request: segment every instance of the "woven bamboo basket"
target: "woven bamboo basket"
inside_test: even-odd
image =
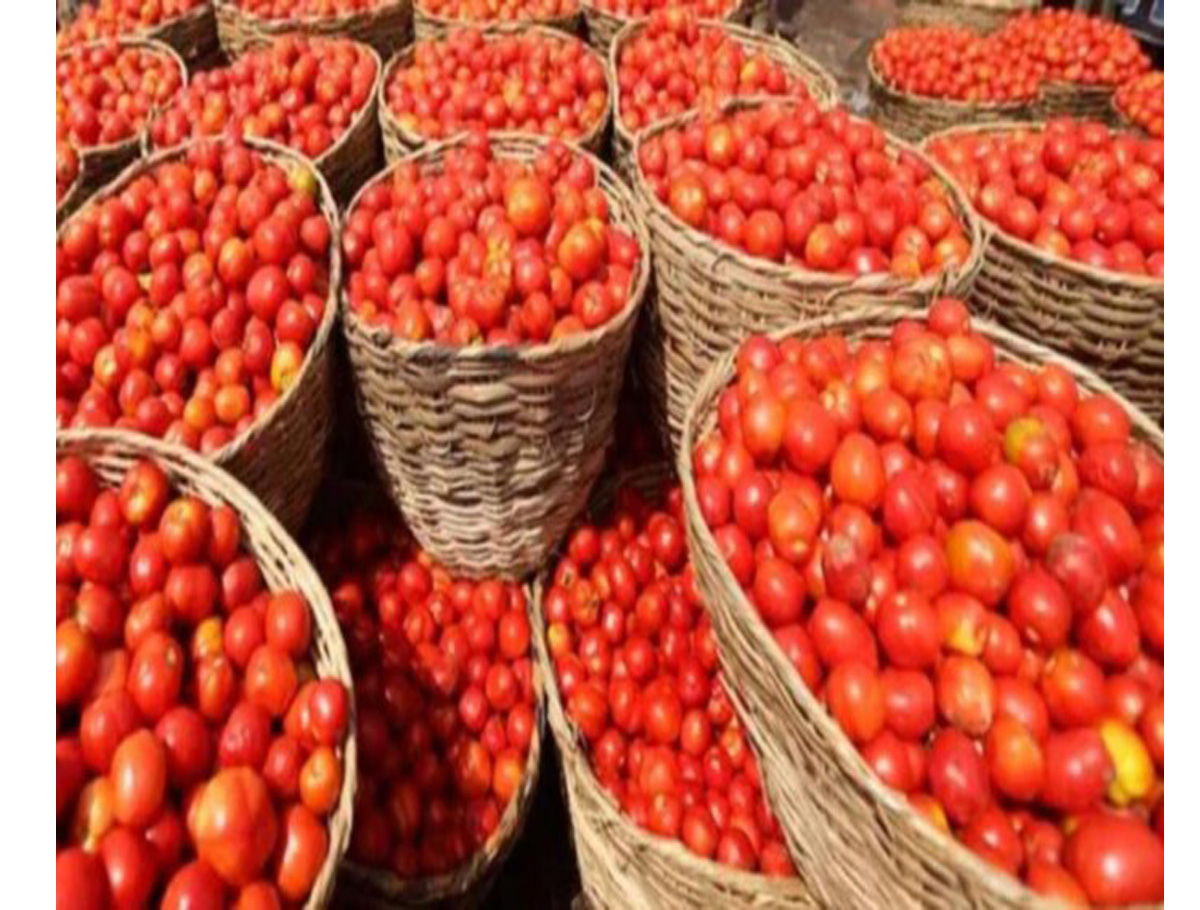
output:
[[[432,141],[402,126],[387,104],[387,88],[396,70],[413,62],[417,44],[412,44],[400,51],[388,62],[377,87],[376,104],[385,157],[388,164],[394,164],[402,158],[421,149]],[[609,100],[604,116],[583,135],[570,140],[598,157],[602,154],[608,124],[612,115],[613,84],[610,75],[608,88]],[[487,39],[510,35],[541,34],[547,37],[578,39],[574,35],[564,36],[561,30],[539,25],[512,23],[499,23],[479,28]],[[443,36],[426,40],[442,40]],[[595,54],[591,48],[587,52]]]
[[[478,21],[445,17],[434,14],[423,9],[419,0],[413,0],[413,30],[415,41],[421,41],[444,37],[450,30],[466,27],[478,27],[501,24],[499,21]],[[581,34],[582,14],[578,11],[558,16],[534,17],[509,21],[505,24],[530,26],[535,25],[553,29],[577,36]]]
[[[699,23],[701,28],[716,28],[725,32],[740,45],[753,52],[762,52],[783,66],[789,74],[805,85],[813,99],[823,108],[836,103],[838,96],[838,82],[826,69],[791,43],[772,35],[768,35],[729,21],[703,20]],[[611,90],[613,94],[613,144],[614,162],[621,175],[631,182],[634,165],[632,157],[635,135],[622,124],[618,76],[621,51],[646,27],[646,19],[628,20],[612,40],[607,52],[607,65]]]
[[[593,158],[599,184],[605,191],[614,221],[632,232],[644,252],[624,311],[595,331],[546,344],[511,347],[479,345],[466,348],[400,341],[384,329],[367,327],[342,294],[343,324],[355,381],[356,397],[378,467],[413,534],[431,554],[450,569],[464,574],[521,577],[540,567],[583,504],[602,466],[610,439],[625,363],[649,273],[649,242],[644,223],[628,189],[606,165]],[[547,144],[543,138],[498,132],[491,137],[494,154],[529,161]],[[462,138],[431,145],[407,159],[435,171],[447,149],[462,142]]]
[[[269,510],[241,483],[206,459],[183,448],[128,431],[118,430],[70,430],[56,434],[57,456],[80,455],[109,484],[119,483],[130,466],[148,458],[162,468],[176,489],[209,503],[227,505],[236,512],[242,527],[242,542],[257,561],[268,589],[294,589],[305,597],[313,617],[313,661],[318,677],[336,679],[345,686],[350,699],[351,711],[347,735],[342,748],[343,783],[339,800],[328,821],[329,847],[304,909],[316,910],[327,905],[333,889],[339,863],[349,843],[357,777],[357,756],[353,704],[353,688],[347,652],[328,593],[308,559]]]
[[[296,33],[324,37],[346,37],[371,46],[382,59],[387,59],[398,49],[408,43],[411,36],[412,14],[411,0],[389,0],[372,9],[340,16],[267,19],[242,10],[237,0],[215,0],[217,29],[221,47],[229,57],[236,58],[254,45],[288,33]]]
[[[141,129],[125,139],[101,145],[91,146],[75,146],[79,159],[81,192],[85,194],[110,182],[142,154],[144,139],[154,114],[151,110]],[[120,37],[73,45],[59,51],[57,58],[69,57],[88,50],[108,46],[114,43],[124,48],[138,48],[167,57],[178,67],[182,79],[181,86],[187,86],[188,70],[181,56],[169,45],[159,40],[140,37]]]
[[[1164,322],[1165,284],[1162,280],[1107,271],[1054,256],[1001,231],[998,227],[980,216],[986,235],[983,263],[976,280],[971,304],[986,316],[1025,336],[1035,338],[1096,370],[1137,406],[1161,422],[1164,416]],[[1012,129],[1036,129],[1037,125],[1009,123],[947,130],[930,137],[925,144],[958,135]]]
[[[615,14],[597,8],[591,0],[582,0],[584,18],[587,28],[587,41],[607,56],[618,35],[627,25],[644,20],[645,16]],[[767,0],[733,0],[731,7],[720,21],[749,26],[757,14],[767,8]]]
[[[764,781],[795,860],[825,907],[954,908],[970,907],[991,910],[1052,910],[1061,904],[1041,898],[926,822],[902,796],[882,783],[793,668],[727,567],[699,510],[690,453],[699,435],[715,424],[717,399],[734,374],[734,353],[722,356],[703,379],[689,414],[678,461],[683,488],[689,548],[698,583],[712,618],[731,699],[740,707],[749,734],[761,758]],[[1029,364],[1057,363],[1070,370],[1085,390],[1118,395],[1105,381],[1067,358],[994,325],[977,321],[974,327],[994,343],[1000,356]],[[836,330],[854,338],[885,337],[895,319],[911,314],[902,308],[884,305],[800,323],[777,334],[804,337]],[[1136,434],[1162,452],[1164,435],[1150,419],[1125,401]]]
[[[911,282],[882,274],[858,278],[810,271],[795,265],[783,265],[751,257],[709,235],[686,226],[652,193],[639,167],[635,174],[635,193],[645,212],[653,243],[656,292],[654,300],[655,322],[662,331],[662,341],[642,372],[661,375],[653,383],[666,391],[667,432],[674,448],[682,432],[684,417],[696,385],[713,359],[751,334],[776,330],[806,316],[818,316],[864,294],[880,296],[905,295],[917,306],[944,292],[966,297],[982,258],[983,238],[980,224],[964,194],[935,163],[929,162],[934,172],[948,187],[949,199],[966,228],[972,252],[962,268]],[[698,115],[692,111],[640,132],[635,147],[635,157],[646,140],[668,128],[683,124]],[[734,99],[724,109],[761,105],[765,99]],[[889,149],[894,152],[903,149],[927,157],[901,141],[889,138]]]
[[[330,341],[336,314],[336,288],[340,285],[341,260],[339,243],[332,242],[330,251],[329,286],[324,313],[295,381],[262,417],[208,459],[249,487],[271,513],[289,530],[297,530],[306,516],[323,473],[327,444],[332,422],[332,348]],[[220,140],[195,140],[139,159],[89,200],[88,207],[119,193],[134,180],[162,163],[182,158],[191,144]],[[296,153],[277,144],[258,140],[246,140],[246,145],[283,168],[312,168],[311,162]],[[329,221],[335,239],[338,235],[338,211],[324,178],[314,169],[318,190],[319,208]]]
[[[1095,85],[1048,80],[1042,83],[1039,100],[1036,110],[1036,119],[1047,120],[1062,117],[1092,120],[1108,123],[1114,123],[1112,102],[1115,86]]]
[[[901,8],[901,23],[905,25],[955,25],[986,33],[1002,27],[1008,18],[1019,13],[1040,9],[1043,0],[913,0]]]

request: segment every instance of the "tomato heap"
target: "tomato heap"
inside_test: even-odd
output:
[[[1149,61],[1132,32],[1112,20],[1072,10],[1048,9],[1013,16],[993,36],[1003,54],[1014,60],[1028,61],[1041,79],[1089,85],[1116,86],[1149,69]]]
[[[63,227],[56,245],[56,412],[58,426],[114,426],[133,429],[211,454],[261,417],[295,381],[325,311],[332,227],[317,207],[316,180],[310,169],[297,165],[289,172],[232,139],[199,144],[137,178],[116,195],[86,207]]]
[[[489,140],[478,134],[446,152],[440,172],[423,172],[415,162],[404,162],[363,192],[346,222],[342,242],[349,275],[347,285],[350,306],[370,324],[386,327],[400,339],[457,345],[538,343],[596,329],[627,307],[641,250],[632,235],[610,222],[608,203],[590,160],[553,141],[530,163],[493,156]]]
[[[172,105],[153,119],[150,136],[158,148],[179,144],[188,138],[229,134],[275,140],[315,159],[330,148],[343,136],[371,96],[377,73],[376,59],[366,47],[350,40],[285,36],[264,47],[248,51],[230,66],[199,73]]]
[[[687,11],[703,19],[723,19],[738,5],[736,0],[591,0],[590,5],[596,9],[621,18],[640,18],[654,15],[658,11],[668,7]]]
[[[180,17],[206,4],[209,0],[156,0],[150,3],[143,0],[91,0],[79,4],[76,18],[58,33],[58,43],[60,47],[93,41],[103,38],[138,34]]]
[[[814,102],[781,105],[773,102],[709,118],[697,117],[684,126],[656,134],[642,143],[639,164],[651,190],[681,221],[755,257],[794,264],[811,270],[859,275],[884,272],[913,279],[964,263],[970,255],[970,244],[944,187],[924,160],[905,150],[894,155],[885,149],[885,133],[876,125],[853,119],[842,109],[822,113]]]
[[[896,28],[889,31],[872,48],[872,62],[880,78],[888,85],[905,93],[960,101],[988,103],[1026,101],[1037,97],[1040,82],[1031,64],[1020,55],[1014,56],[1001,48],[998,42],[968,29],[950,26]]]
[[[617,491],[614,513],[601,524],[583,524],[572,532],[545,597],[546,640],[567,714],[582,735],[597,779],[636,824],[660,836],[678,839],[699,856],[738,868],[773,875],[795,875],[780,832],[763,793],[756,761],[724,687],[711,626],[695,585],[681,520],[681,495],[677,484],[663,493],[664,508],[653,508],[630,486]]]
[[[61,202],[64,196],[79,177],[80,168],[78,156],[74,148],[69,142],[58,140],[56,144],[56,202]]]
[[[1164,474],[1159,455],[1131,436],[1130,420],[1120,403],[1105,394],[1085,395],[1065,368],[1000,362],[991,342],[971,328],[964,304],[946,297],[933,304],[926,322],[899,320],[889,336],[853,345],[840,335],[775,342],[759,336],[744,343],[737,356],[737,379],[719,400],[719,424],[694,449],[697,503],[732,573],[796,669],[880,778],[965,845],[1041,892],[1103,904],[1161,901],[1163,896]]]
[[[783,95],[808,98],[808,87],[788,73],[784,66],[762,51],[749,49],[720,27],[700,27],[697,15],[679,6],[653,12],[637,35],[621,46],[617,71],[621,125],[631,132],[692,108],[713,109],[732,96]]]
[[[244,550],[240,521],[234,510],[174,492],[160,467],[143,461],[128,469],[119,487],[106,489],[78,456],[56,462],[56,738],[57,898],[61,906],[81,909],[146,906],[153,897],[166,910],[203,906],[303,904],[325,859],[329,841],[326,820],[341,796],[343,772],[340,752],[350,715],[347,691],[336,679],[316,679],[310,659],[313,620],[306,600],[294,590],[267,591],[255,558]]]
[[[609,98],[604,64],[598,55],[575,37],[534,32],[486,37],[480,30],[456,29],[443,38],[415,44],[410,62],[393,70],[386,88],[387,106],[401,128],[426,138],[438,139],[468,129],[513,130],[572,139],[590,134],[604,118]]]
[[[1152,137],[1159,138],[1164,137],[1165,103],[1165,87],[1164,73],[1160,71],[1153,71],[1131,80],[1122,85],[1115,94],[1114,101],[1119,111],[1132,122],[1143,129]]]
[[[263,19],[319,19],[353,15],[379,9],[394,0],[234,0],[240,10]]]
[[[349,858],[411,879],[449,873],[486,844],[521,784],[536,723],[529,626],[524,593],[518,585],[493,579],[474,581],[453,578],[413,543],[404,528],[391,516],[358,508],[345,522],[330,523],[318,531],[312,547],[316,564],[328,586],[349,648],[356,688],[357,734],[360,770]]]
[[[419,11],[425,14],[445,19],[476,23],[545,20],[574,15],[578,10],[578,0],[419,0]]]
[[[995,133],[973,133],[934,140],[928,149],[964,188],[978,211],[1008,234],[1056,256],[1072,259],[1093,267],[1134,275],[1163,276],[1165,151],[1163,141],[1113,133],[1100,123],[1061,120],[1049,122],[1042,131],[1020,129]]]
[[[142,130],[154,107],[167,103],[181,87],[183,78],[176,62],[168,55],[148,48],[118,45],[115,41],[73,51],[56,59],[56,137],[69,140],[81,147],[107,145],[136,137]]]

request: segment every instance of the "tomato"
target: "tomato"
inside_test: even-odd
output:
[[[885,704],[883,687],[876,671],[869,666],[855,661],[845,661],[834,666],[825,684],[826,697],[832,714],[849,738],[857,744],[864,744],[874,739],[883,728],[885,719]]]
[[[1037,565],[1018,573],[1007,596],[1008,613],[1011,619],[1024,639],[1031,644],[1048,651],[1064,644],[1070,631],[1072,616],[1071,605],[1064,590],[1054,576]]]
[[[963,832],[963,842],[976,853],[1013,875],[1018,873],[1023,863],[1023,850],[1021,842],[1010,819],[1002,809],[990,805],[977,814]]]
[[[213,753],[212,738],[206,723],[198,711],[186,706],[178,706],[165,713],[155,728],[155,734],[164,746],[169,779],[172,786],[184,789],[200,781],[211,768]]]
[[[220,910],[225,904],[224,887],[221,880],[209,865],[204,860],[194,860],[176,872],[167,885],[162,901],[163,910]]]
[[[141,836],[128,828],[120,827],[111,830],[102,841],[100,853],[107,874],[108,886],[114,906],[125,907],[143,906],[149,901],[156,884],[159,873],[156,855],[152,846]]]
[[[176,641],[163,632],[151,632],[141,643],[134,652],[130,665],[128,687],[138,708],[146,719],[156,720],[164,715],[178,700],[185,670],[183,650]]]
[[[860,433],[852,433],[844,436],[836,449],[831,463],[830,475],[834,490],[839,499],[872,510],[879,505],[884,494],[885,480],[878,447],[870,437]]]
[[[1044,751],[1046,772],[1041,800],[1053,807],[1072,812],[1079,812],[1094,806],[1102,797],[1114,772],[1111,760],[1100,736],[1094,729],[1081,727],[1064,732],[1051,734],[1044,744]]]
[[[149,730],[138,730],[122,740],[113,753],[109,775],[113,783],[113,808],[116,819],[123,824],[138,828],[144,827],[157,816],[162,807],[167,785],[167,755],[162,743]]]
[[[930,749],[928,774],[931,792],[944,808],[946,813],[955,824],[967,824],[986,806],[990,798],[988,772],[983,758],[970,739],[959,730],[947,728],[938,731],[933,738]]]
[[[946,538],[946,555],[952,584],[961,591],[977,598],[987,606],[994,606],[1004,597],[1012,580],[1015,568],[1011,551],[1007,541],[991,527],[978,521],[961,521],[952,526]]]
[[[918,669],[932,666],[939,655],[941,641],[936,613],[927,598],[915,592],[907,591],[886,597],[879,606],[876,616],[875,632],[891,664],[901,669]]]
[[[304,806],[297,805],[290,808],[285,815],[280,833],[281,843],[275,873],[275,881],[281,895],[288,900],[301,900],[309,893],[324,862],[328,847],[328,834],[324,825]]]
[[[1119,904],[1162,901],[1164,892],[1165,859],[1162,843],[1143,822],[1134,819],[1096,813],[1084,817],[1067,840],[1064,851],[1064,866],[1077,878],[1091,902],[1103,904]]]
[[[1021,802],[1030,802],[1040,794],[1045,775],[1045,758],[1037,738],[1022,722],[1007,715],[997,716],[986,737],[985,750],[991,784],[1001,794],[1010,799]]]
[[[238,886],[247,884],[259,874],[275,846],[278,821],[265,784],[260,776],[250,768],[238,767],[220,771],[201,787],[189,812],[188,827],[200,858],[209,864],[227,883]]]

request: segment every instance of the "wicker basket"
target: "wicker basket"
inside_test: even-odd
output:
[[[1093,85],[1048,80],[1042,83],[1039,100],[1036,109],[1036,119],[1043,120],[1066,117],[1099,121],[1105,123],[1114,123],[1112,102],[1115,86]]]
[[[221,47],[231,59],[240,56],[250,47],[290,32],[323,37],[346,37],[371,46],[382,59],[387,59],[399,48],[407,44],[411,35],[412,0],[390,0],[373,9],[339,16],[278,19],[266,19],[242,10],[237,0],[216,0],[216,23]]]
[[[521,577],[540,567],[581,507],[601,469],[610,439],[627,354],[649,273],[649,244],[645,226],[628,190],[608,167],[593,159],[599,184],[607,195],[614,221],[634,233],[643,252],[629,301],[623,311],[596,331],[541,345],[452,347],[429,342],[403,342],[384,329],[367,327],[342,296],[343,324],[354,375],[357,401],[380,472],[414,535],[436,559],[460,574]],[[543,138],[499,132],[492,137],[493,153],[529,161],[547,144]],[[407,159],[432,170],[460,139],[432,145]]]
[[[80,455],[107,483],[118,483],[131,466],[147,458],[163,469],[172,483],[182,492],[212,504],[228,505],[236,512],[242,525],[242,542],[257,561],[268,589],[293,589],[305,596],[313,616],[313,660],[318,677],[336,679],[346,687],[352,709],[342,753],[343,783],[339,800],[328,821],[329,849],[304,908],[312,910],[326,906],[332,892],[339,863],[349,842],[357,777],[357,758],[353,704],[353,686],[346,649],[329,596],[310,562],[272,514],[241,483],[200,456],[180,447],[124,430],[71,430],[56,434],[57,456]]]
[[[799,266],[779,264],[752,257],[707,234],[685,226],[650,190],[639,167],[635,174],[635,193],[644,209],[653,244],[656,286],[654,323],[663,331],[661,340],[642,373],[660,373],[651,383],[667,392],[665,415],[672,448],[678,443],[686,410],[701,376],[716,357],[751,334],[776,330],[806,316],[817,316],[840,306],[841,298],[870,294],[878,296],[908,295],[917,306],[944,292],[966,297],[982,258],[983,238],[980,225],[962,191],[952,183],[939,166],[930,162],[935,172],[947,185],[951,201],[966,227],[973,251],[963,269],[910,282],[883,274],[859,278],[809,271]],[[694,111],[653,126],[638,135],[635,156],[646,139],[698,116]],[[726,105],[726,110],[763,104],[763,99],[736,99]],[[889,149],[917,151],[898,140],[889,139]]]
[[[767,35],[729,21],[701,20],[699,24],[701,28],[721,29],[740,45],[753,52],[761,52],[782,65],[787,72],[806,86],[813,99],[823,108],[836,103],[838,96],[838,82],[826,69],[791,43],[772,35]],[[635,135],[622,125],[618,76],[620,55],[624,47],[646,27],[646,19],[629,20],[611,41],[607,54],[607,64],[610,86],[613,93],[613,146],[614,162],[618,171],[631,182],[634,166],[632,157]]]
[[[482,27],[502,24],[531,26],[535,25],[553,29],[577,36],[581,34],[582,16],[578,11],[558,16],[511,20],[503,23],[496,21],[476,21],[443,17],[428,12],[422,9],[419,0],[414,0],[413,9],[413,32],[416,41],[431,40],[444,37],[450,30],[467,27]]]
[[[1019,13],[1039,9],[1042,4],[1041,0],[913,0],[901,8],[901,23],[905,25],[923,26],[934,25],[955,25],[986,33],[997,29],[1004,25],[1008,18]]]
[[[142,129],[125,139],[103,145],[89,146],[75,146],[79,157],[80,177],[77,181],[84,195],[110,182],[141,155],[149,124],[155,114],[152,110],[148,115]],[[178,68],[181,76],[181,87],[187,84],[188,70],[181,56],[170,46],[162,41],[140,37],[120,37],[73,45],[59,51],[57,58],[69,57],[88,50],[110,46],[114,43],[123,48],[138,48],[168,57]]]
[[[976,279],[972,304],[986,316],[1027,337],[1035,338],[1096,370],[1134,404],[1161,422],[1164,416],[1164,320],[1165,284],[1162,280],[1101,270],[1078,262],[1061,259],[1001,231],[997,226],[980,217],[987,237],[982,267]],[[930,137],[925,144],[958,135],[1012,129],[1037,129],[1037,125],[1010,123],[948,130]]]
[[[324,469],[326,449],[332,421],[332,348],[330,341],[336,313],[336,288],[340,285],[341,263],[339,243],[330,243],[329,289],[323,316],[296,379],[274,405],[247,430],[208,458],[246,485],[284,526],[293,531],[299,528],[307,514]],[[161,163],[181,158],[193,144],[220,140],[195,140],[138,160],[88,201],[88,207],[119,193],[134,180]],[[246,144],[267,159],[285,167],[312,168],[307,159],[284,147],[260,140],[246,140]],[[314,170],[318,187],[319,207],[329,221],[335,239],[338,235],[338,212],[325,180]]]
[[[410,64],[416,52],[416,43],[403,49],[388,62],[377,88],[376,101],[385,157],[388,164],[394,164],[402,158],[419,150],[433,141],[401,126],[396,116],[390,109],[387,102],[387,87],[394,73],[401,67]],[[564,39],[563,31],[539,25],[512,23],[499,23],[478,28],[486,39],[511,35],[539,34],[549,37]],[[607,127],[612,114],[613,83],[609,77],[609,102],[604,115],[587,133],[571,141],[598,156],[602,156]],[[573,35],[565,37],[578,39]],[[429,40],[443,40],[443,37]],[[596,53],[589,48],[588,53]]]
[[[220,47],[218,42],[216,18],[213,3],[206,3],[180,16],[162,23],[146,32],[146,36],[171,46],[189,66],[210,63],[220,56]]]
[[[729,694],[742,710],[748,732],[762,760],[763,778],[792,853],[824,906],[835,907],[956,908],[967,906],[989,910],[1050,910],[1061,905],[1038,896],[923,820],[901,795],[882,784],[838,726],[799,677],[741,589],[720,554],[698,506],[690,452],[698,436],[714,424],[717,399],[734,374],[734,353],[721,357],[704,378],[689,414],[678,461],[684,492],[688,541],[697,580],[712,618],[723,666],[730,679]],[[782,332],[781,336],[810,336],[835,330],[857,338],[886,336],[894,320],[909,312],[884,304],[849,314],[804,322]],[[991,325],[977,322],[974,327],[991,340],[1004,357],[1033,364],[1058,363],[1070,370],[1085,390],[1116,393],[1100,378],[1050,350]],[[1163,451],[1164,437],[1151,420],[1126,403],[1137,435]]]

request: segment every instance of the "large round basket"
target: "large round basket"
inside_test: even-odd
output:
[[[388,107],[387,88],[393,76],[399,69],[413,62],[418,42],[403,49],[388,62],[377,87],[376,101],[385,157],[389,165],[435,141],[401,125],[396,114]],[[576,36],[564,34],[562,30],[539,25],[512,23],[498,23],[478,28],[486,39],[533,34],[561,40],[580,40]],[[613,85],[607,70],[609,101],[604,114],[585,134],[570,140],[593,154],[601,155],[612,110]],[[423,40],[438,41],[445,40],[443,36]],[[586,52],[598,56],[593,49],[588,48]]]
[[[583,7],[583,13],[587,29],[587,41],[607,56],[619,33],[627,26],[643,20],[646,16],[617,14],[598,9],[592,0],[581,0]],[[762,0],[733,0],[730,8],[720,21],[749,25],[757,13],[766,8],[767,4]]]
[[[246,485],[287,529],[296,531],[306,516],[323,473],[328,438],[332,422],[332,347],[330,341],[336,314],[336,289],[340,283],[341,261],[339,244],[330,244],[329,286],[322,318],[296,378],[275,403],[244,432],[207,458]],[[318,206],[328,220],[334,237],[338,236],[338,212],[327,184],[307,159],[281,146],[260,140],[245,140],[245,144],[286,171],[298,168],[312,171],[317,183]],[[129,183],[163,163],[183,158],[192,144],[225,140],[196,140],[151,154],[128,167],[117,179],[98,191],[74,217],[80,217],[92,206],[121,192]]]
[[[998,226],[980,216],[987,237],[982,265],[975,283],[972,305],[986,316],[1029,338],[1035,338],[1094,369],[1137,406],[1161,422],[1164,416],[1164,318],[1165,284],[1161,279],[1110,272],[1054,256],[1000,230]],[[1040,128],[1036,125],[1010,123],[948,130],[928,138],[926,146],[942,139],[973,133]]]
[[[900,10],[901,22],[906,25],[955,25],[986,33],[999,28],[1012,16],[1019,13],[1039,9],[1043,0],[912,0]]]
[[[649,273],[649,242],[644,224],[628,189],[606,165],[593,158],[599,184],[606,193],[613,219],[633,234],[643,252],[627,306],[600,329],[545,344],[510,347],[481,345],[462,347],[401,341],[384,329],[366,325],[342,294],[343,322],[358,404],[380,472],[411,530],[427,551],[453,571],[474,576],[490,574],[519,578],[540,567],[582,506],[601,469],[611,436],[625,363]],[[548,141],[512,132],[492,134],[494,155],[531,161]],[[436,172],[447,150],[464,141],[460,138],[429,146],[407,159]]]
[[[701,20],[700,27],[706,29],[718,29],[728,34],[732,40],[750,52],[764,54],[782,66],[788,74],[804,85],[813,99],[823,108],[835,103],[838,97],[838,86],[835,78],[822,66],[791,43],[770,35],[725,20]],[[607,63],[610,87],[613,94],[613,139],[614,161],[618,170],[627,180],[631,180],[634,167],[632,154],[636,135],[622,124],[618,76],[621,53],[625,47],[646,28],[646,19],[633,19],[622,26],[611,42],[607,52]]]
[[[450,30],[466,27],[481,27],[502,24],[521,26],[535,25],[550,28],[577,36],[581,33],[582,17],[579,11],[556,16],[547,16],[524,18],[512,20],[472,20],[444,17],[423,9],[420,0],[413,0],[413,29],[415,40],[421,41],[444,37]]]
[[[142,129],[120,141],[94,146],[75,145],[79,158],[81,192],[85,193],[107,184],[141,155],[145,136],[155,112],[151,111],[148,115]],[[119,37],[72,45],[59,51],[57,58],[70,57],[82,52],[115,44],[123,48],[136,48],[168,58],[178,67],[181,78],[181,86],[185,86],[188,78],[187,68],[180,56],[172,47],[160,41],[142,37]]]
[[[714,359],[749,335],[776,330],[807,316],[818,316],[864,294],[883,296],[908,295],[916,306],[943,292],[966,296],[982,257],[983,241],[980,225],[966,198],[937,164],[928,163],[947,187],[949,200],[967,229],[972,254],[963,266],[935,277],[910,281],[883,274],[859,277],[813,272],[795,265],[779,264],[750,256],[705,233],[686,226],[654,195],[639,167],[635,169],[635,191],[651,232],[655,271],[654,317],[651,323],[663,332],[658,346],[646,346],[648,362],[640,366],[652,387],[666,390],[665,414],[656,414],[674,447],[682,432],[684,417],[698,382]],[[691,111],[640,132],[635,145],[635,161],[644,142],[666,129],[684,124],[698,115]],[[926,160],[927,156],[901,141],[889,138],[888,151],[908,150]],[[726,110],[763,104],[763,99],[737,99],[726,104]]]
[[[268,590],[293,589],[307,600],[313,617],[312,660],[318,677],[335,679],[343,684],[351,700],[350,722],[342,750],[343,782],[338,802],[328,820],[329,846],[324,862],[305,905],[305,910],[318,910],[329,902],[340,861],[349,843],[357,777],[357,758],[353,704],[353,688],[347,652],[328,593],[308,559],[268,509],[237,480],[202,457],[183,448],[124,430],[70,430],[56,434],[57,456],[75,455],[85,459],[105,483],[118,484],[132,465],[147,459],[158,465],[178,490],[208,503],[229,506],[240,518],[243,544],[257,562]]]
[[[1047,120],[1062,117],[1092,120],[1108,123],[1114,122],[1112,102],[1115,86],[1095,85],[1048,80],[1042,83],[1036,111],[1036,119]]]
[[[739,705],[748,732],[761,759],[764,781],[793,856],[824,907],[969,907],[987,910],[1048,910],[1062,906],[1038,896],[926,822],[900,794],[884,786],[796,672],[728,569],[699,510],[691,460],[692,444],[715,423],[717,399],[734,374],[734,355],[730,352],[718,360],[702,382],[689,414],[678,462],[683,486],[689,548],[699,586],[710,611],[731,698]],[[1030,364],[1058,363],[1071,371],[1084,390],[1117,394],[1103,380],[1059,354],[992,325],[976,321],[974,327],[992,341],[1001,357]],[[852,338],[885,337],[905,309],[883,306],[801,323],[779,333],[779,337],[808,337],[834,330]],[[1150,419],[1126,402],[1137,435],[1162,452],[1164,436]]]
[[[283,34],[296,33],[325,37],[346,37],[370,46],[385,60],[409,41],[411,33],[412,0],[384,0],[371,9],[338,16],[268,19],[244,11],[237,0],[216,0],[216,21],[221,47],[229,57],[238,57],[250,47]]]

